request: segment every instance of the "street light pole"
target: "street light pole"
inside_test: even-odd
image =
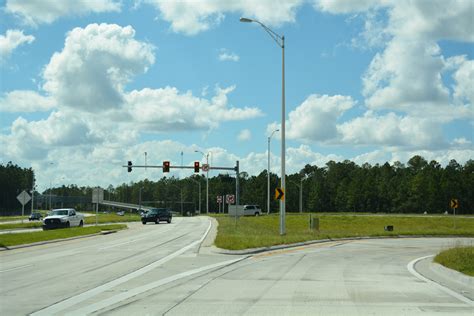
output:
[[[278,46],[282,48],[282,105],[281,128],[281,188],[284,193],[285,191],[285,179],[286,175],[285,168],[285,107],[285,38],[283,35],[281,36],[270,29],[262,23],[256,20],[241,17],[239,22],[254,22],[259,24],[272,38],[276,42]],[[280,200],[280,235],[286,234],[285,223],[285,218],[286,206],[284,198]]]
[[[209,169],[206,173],[206,214],[210,213],[209,212]],[[206,156],[206,161],[207,166],[209,162],[209,152],[205,155],[202,151],[196,150],[195,151],[195,152],[200,153],[204,156]]]
[[[268,156],[267,175],[267,214],[271,213],[270,212],[270,202],[271,204],[270,197],[270,147],[271,137],[272,137],[274,133],[279,131],[279,129],[275,129],[268,138]]]

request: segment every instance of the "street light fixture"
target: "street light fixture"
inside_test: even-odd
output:
[[[284,193],[285,191],[285,180],[286,176],[285,167],[285,37],[276,33],[262,23],[258,21],[247,18],[241,17],[240,22],[250,23],[251,22],[258,23],[272,38],[282,50],[282,97],[281,130],[281,188]],[[284,235],[286,233],[285,226],[285,214],[286,208],[285,201],[283,198],[280,202],[280,235]]]
[[[274,133],[279,131],[279,129],[275,129],[268,138],[268,155],[267,174],[267,214],[271,213],[270,212],[270,202],[271,204],[270,197],[270,145],[271,139],[274,134]]]
[[[208,171],[206,173],[206,214],[210,213],[209,212],[209,168]],[[206,164],[209,164],[209,152],[206,154],[205,155],[202,151],[196,150],[195,151],[196,153],[200,153],[204,156],[206,156]]]

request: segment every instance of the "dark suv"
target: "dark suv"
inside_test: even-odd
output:
[[[30,220],[28,221],[41,220],[42,216],[41,213],[35,212],[33,213],[31,213],[31,214],[28,219]]]
[[[154,222],[158,225],[160,221],[165,221],[169,223],[171,223],[172,218],[172,214],[168,209],[164,208],[153,208],[141,216],[141,220],[144,225],[148,222]]]

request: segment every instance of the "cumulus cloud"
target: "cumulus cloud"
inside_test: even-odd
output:
[[[0,99],[0,112],[35,112],[48,111],[52,109],[56,106],[55,100],[52,98],[43,96],[34,91],[24,90],[16,90],[9,92],[5,93]]]
[[[130,26],[123,27],[113,24],[91,24],[84,28],[76,28],[69,32],[65,41],[65,45],[62,51],[53,55],[43,74],[45,81],[43,89],[54,97],[59,105],[92,112],[106,109],[117,108],[122,105],[124,85],[131,80],[133,76],[146,72],[149,66],[154,63],[153,49],[152,45],[135,40],[135,30]]]
[[[216,95],[210,100],[194,96],[191,92],[179,93],[178,89],[170,87],[159,89],[144,89],[139,91],[135,90],[126,95],[129,114],[137,124],[140,124],[148,130],[162,132],[172,130],[187,130],[216,128],[221,121],[230,121],[250,119],[261,116],[262,113],[260,109],[253,107],[237,108],[229,106],[228,101],[227,94],[234,90],[236,86],[232,86],[224,89],[216,88]]]
[[[464,59],[462,63],[455,63],[444,57],[438,42],[442,40],[451,40],[467,42],[474,42],[472,11],[472,3],[468,1],[453,1],[447,2],[442,0],[426,1],[365,0],[366,1],[320,0],[313,3],[316,10],[336,14],[357,14],[365,19],[364,32],[352,41],[358,44],[362,39],[369,46],[382,46],[384,50],[375,55],[363,77],[363,93],[366,105],[373,110],[393,110],[403,112],[415,117],[431,117],[437,119],[441,117],[447,122],[455,119],[472,117],[472,89],[467,88],[472,82],[472,61]],[[452,68],[454,63],[459,68],[454,70],[453,77],[456,83],[453,94],[442,80],[447,68]],[[461,104],[458,99],[470,100]]]
[[[408,116],[402,117],[390,112],[386,115],[380,116],[371,111],[368,111],[362,116],[341,124],[337,128],[342,136],[341,143],[356,145],[374,145],[400,148],[401,147],[410,148],[439,149],[446,145],[443,139],[442,129],[439,123],[429,119],[413,118]]]
[[[230,52],[226,49],[221,49],[218,58],[221,61],[229,61],[238,62],[240,58],[237,54]]]
[[[24,21],[24,23],[35,26],[39,24],[49,24],[64,16],[79,16],[91,13],[114,12],[119,12],[121,8],[121,2],[113,0],[96,0],[92,1],[88,0],[61,1],[53,0],[43,0],[39,1],[29,0],[7,0],[5,7],[5,11],[18,17]]]
[[[344,112],[353,107],[356,103],[351,97],[338,95],[333,96],[323,95],[310,95],[304,102],[288,115],[287,132],[287,137],[293,139],[298,139],[302,141],[310,141],[308,142],[320,141],[325,142],[338,137],[338,131],[336,125],[339,118]],[[273,126],[269,129],[276,127],[277,126]]]
[[[75,146],[83,144],[87,144],[91,145],[99,140],[92,132],[87,121],[79,117],[59,112],[53,112],[47,119],[30,122],[20,116],[12,123],[10,135],[2,135],[2,141],[5,145],[5,152],[7,156],[18,157],[35,160],[41,160],[46,156],[51,148],[60,147]]]
[[[0,35],[0,62],[3,62],[10,57],[13,51],[19,46],[25,44],[31,44],[35,39],[35,37],[31,35],[25,35],[22,30],[10,29],[6,31],[5,35]]]
[[[205,31],[219,24],[225,17],[225,13],[239,13],[244,16],[254,18],[270,26],[277,26],[287,22],[293,22],[298,8],[303,4],[304,0],[289,0],[283,1],[267,0],[255,1],[241,0],[231,1],[209,0],[198,1],[188,0],[175,1],[161,0],[145,0],[145,2],[154,6],[160,13],[161,18],[170,23],[171,31],[192,35]]]
[[[251,139],[251,131],[248,129],[242,129],[238,135],[237,139],[242,142],[245,141],[247,141]]]

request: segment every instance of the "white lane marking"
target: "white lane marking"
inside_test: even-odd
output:
[[[124,301],[130,298],[143,293],[154,289],[167,284],[187,277],[196,274],[209,270],[224,266],[233,264],[246,258],[247,257],[242,257],[202,267],[187,271],[144,285],[127,291],[116,295],[102,301],[89,305],[86,307],[77,310],[71,313],[67,313],[66,315],[87,315],[120,302]]]
[[[84,301],[132,279],[140,276],[171,260],[202,242],[205,238],[210,230],[211,226],[211,220],[206,231],[200,239],[191,243],[177,251],[135,271],[118,278],[82,293],[67,299],[31,314],[32,315],[49,315],[58,313],[72,306]]]
[[[143,236],[145,237],[135,239],[133,240],[120,243],[115,244],[100,248],[97,250],[102,250],[109,249],[115,247],[132,243],[137,241],[142,240],[149,237],[150,236]]]
[[[11,271],[21,269],[32,266],[32,264],[28,264],[30,265],[26,265],[22,266],[9,269],[5,270],[1,270],[0,273]]]
[[[419,279],[426,282],[431,284],[440,289],[446,293],[471,306],[474,306],[474,301],[473,301],[466,297],[446,287],[423,276],[419,273],[416,271],[414,267],[417,262],[430,257],[434,257],[434,255],[430,255],[422,257],[421,257],[414,260],[409,263],[408,262],[407,268],[409,272]]]

